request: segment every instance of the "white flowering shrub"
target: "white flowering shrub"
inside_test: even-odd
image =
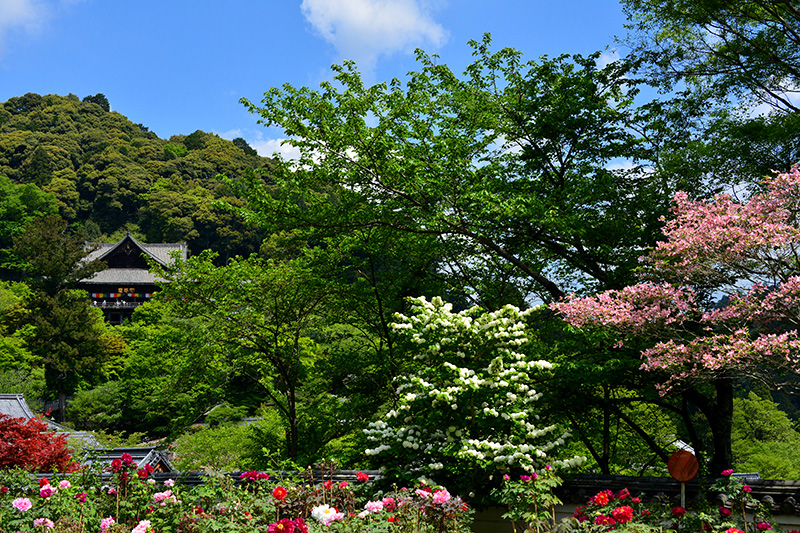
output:
[[[398,404],[380,420],[372,422],[365,431],[369,441],[375,445],[365,452],[380,458],[380,464],[389,467],[420,471],[435,478],[441,469],[450,474],[478,473],[487,477],[494,472],[531,471],[546,464],[568,466],[578,463],[579,458],[557,460],[553,454],[566,436],[556,425],[541,426],[533,405],[540,396],[533,384],[541,381],[551,364],[543,360],[534,360],[528,355],[535,347],[524,322],[528,313],[510,305],[491,313],[476,307],[457,313],[452,313],[452,306],[438,298],[427,301],[424,297],[412,300],[411,316],[398,315],[393,327],[405,336],[414,347],[414,358],[419,363],[414,373],[400,376],[397,381]]]

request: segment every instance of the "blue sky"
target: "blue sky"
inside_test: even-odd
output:
[[[331,76],[330,65],[346,59],[354,59],[370,83],[383,82],[417,69],[413,53],[415,47],[440,56],[442,61],[459,73],[470,61],[469,41],[491,32],[495,49],[510,46],[522,51],[525,59],[602,50],[614,43],[614,37],[624,35],[624,16],[617,0],[196,0],[139,0],[135,2],[88,0],[0,0],[0,102],[28,92],[80,96],[104,93],[112,108],[164,138],[203,129],[229,139],[243,137],[264,156],[278,149],[281,132],[260,126],[238,101],[242,96],[258,102],[267,89],[285,84],[315,87]]]

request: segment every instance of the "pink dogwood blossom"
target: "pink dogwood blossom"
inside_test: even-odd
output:
[[[800,208],[800,169],[794,167],[790,172],[766,178],[762,191],[752,195],[745,201],[738,201],[730,195],[719,195],[710,201],[692,200],[684,193],[676,194],[672,216],[663,229],[664,238],[649,255],[642,258],[644,280],[638,284],[584,298],[572,296],[549,306],[573,326],[606,328],[618,333],[622,344],[632,339],[653,341],[650,347],[642,351],[642,370],[658,372],[666,378],[659,388],[663,394],[679,383],[741,374],[752,375],[776,369],[783,372],[800,373],[800,277],[796,264],[796,253],[800,251],[800,226],[796,214]],[[711,305],[697,294],[714,295]]]

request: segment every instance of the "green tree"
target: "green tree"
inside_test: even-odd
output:
[[[285,424],[288,458],[297,458],[299,444],[298,399],[309,361],[313,360],[316,348],[309,335],[324,323],[329,295],[323,282],[304,266],[301,260],[279,262],[261,260],[255,257],[232,260],[222,267],[214,267],[212,253],[204,252],[185,261],[179,260],[168,268],[156,268],[157,274],[166,281],[156,298],[167,301],[178,317],[201,318],[209,333],[203,340],[225,348],[221,353],[231,371],[248,380],[281,415]]]
[[[796,451],[800,443],[800,435],[789,418],[769,397],[762,398],[752,391],[745,398],[734,398],[732,441],[734,465],[738,471],[757,472],[765,479],[797,479],[800,474],[800,462],[796,457]]]
[[[257,156],[257,152],[249,145],[245,139],[240,137],[234,139],[232,141],[235,146],[242,150],[245,154],[253,156]]]
[[[84,97],[82,101],[88,103],[94,103],[100,106],[104,111],[109,112],[110,110],[110,105],[108,100],[106,96],[100,92],[95,95],[91,95]]]
[[[35,333],[26,339],[26,347],[38,357],[45,370],[45,377],[49,390],[56,393],[59,401],[59,417],[63,421],[65,416],[66,396],[74,392],[82,382],[94,384],[101,378],[102,363],[110,351],[110,340],[101,311],[91,306],[85,292],[74,289],[76,283],[101,270],[105,265],[98,261],[84,261],[89,252],[81,238],[70,232],[65,222],[54,215],[35,220],[14,240],[13,252],[24,262],[24,277],[33,290],[24,301],[25,312],[18,315],[16,327],[32,327]]]
[[[13,183],[6,177],[0,176],[0,270],[3,278],[9,278],[14,271],[18,271],[21,266],[17,257],[12,254],[13,239],[22,234],[26,226],[36,218],[54,214],[58,211],[54,198],[33,184],[17,185]]]
[[[105,263],[97,260],[89,262],[84,261],[91,250],[87,249],[82,238],[70,230],[65,221],[54,215],[49,215],[33,221],[22,234],[14,238],[13,252],[23,263],[22,267],[26,280],[34,290],[39,291],[51,297],[56,297],[64,291],[75,287],[78,282],[88,278],[105,268]]]
[[[771,0],[734,0],[722,2],[715,0],[624,0],[623,5],[629,20],[629,41],[635,53],[644,55],[654,81],[671,89],[679,80],[706,86],[719,95],[732,95],[765,103],[782,112],[800,111],[793,97],[800,85],[800,9],[792,2],[778,2]]]
[[[266,92],[261,106],[242,100],[265,124],[282,127],[302,155],[300,162],[278,162],[265,182],[252,176],[242,182],[256,220],[273,230],[308,229],[350,231],[355,228],[386,227],[395,232],[434,236],[440,244],[439,257],[449,262],[439,270],[457,289],[480,290],[496,289],[500,280],[491,281],[486,272],[504,272],[503,283],[513,285],[523,299],[553,300],[571,291],[624,285],[642,249],[654,244],[661,215],[667,212],[670,193],[678,183],[639,165],[657,160],[661,147],[647,143],[655,134],[640,137],[658,109],[635,114],[627,64],[618,62],[599,69],[596,55],[565,57],[522,63],[519,53],[508,48],[491,54],[488,38],[474,44],[476,59],[461,79],[434,59],[419,53],[422,70],[412,74],[404,87],[399,80],[367,88],[352,63],[334,67],[336,83],[323,83],[319,91],[288,86]],[[630,170],[609,169],[619,158],[634,162]],[[668,126],[657,137],[665,146]],[[477,298],[491,302],[490,293]],[[670,121],[659,115],[661,127]]]
[[[406,256],[423,249],[426,260],[404,275],[427,281],[428,295],[439,294],[454,302],[468,298],[490,310],[511,302],[524,307],[534,300],[552,301],[572,291],[590,293],[598,288],[623,286],[631,281],[643,249],[654,246],[673,191],[682,187],[701,197],[718,188],[713,176],[668,154],[701,146],[706,102],[697,95],[634,107],[635,83],[629,76],[632,66],[622,61],[599,68],[597,55],[552,58],[523,62],[519,53],[508,48],[492,54],[488,37],[473,45],[475,60],[460,77],[420,51],[421,71],[410,74],[408,81],[366,87],[352,63],[334,67],[335,82],[323,83],[319,90],[286,86],[269,90],[260,105],[242,101],[268,125],[281,127],[301,153],[301,161],[277,161],[268,176],[248,175],[238,181],[249,203],[243,214],[270,231],[298,232],[327,243],[378,230],[387,238],[403,244]],[[602,364],[607,382],[591,388],[577,407],[584,409],[575,419],[601,412],[610,423],[601,425],[601,448],[610,451],[613,423],[625,416],[633,434],[646,437],[647,431],[631,413],[632,387],[649,390],[638,398],[652,399],[653,381],[640,373],[638,355],[633,351],[604,360],[615,341],[592,339],[571,353],[586,365]],[[601,470],[611,462],[609,451],[597,454]],[[676,416],[683,421],[682,399],[674,399]],[[649,440],[654,453],[664,455],[663,443]],[[390,258],[405,267],[402,252]],[[554,340],[570,334],[564,330],[552,334]],[[448,282],[447,290],[431,281]],[[564,384],[575,383],[564,373]],[[402,296],[424,296],[420,291]],[[620,400],[612,406],[607,396]]]

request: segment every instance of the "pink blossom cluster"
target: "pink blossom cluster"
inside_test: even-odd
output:
[[[31,509],[32,504],[29,498],[17,498],[12,501],[12,507],[22,512],[25,512]]]
[[[148,533],[152,531],[151,522],[148,520],[142,520],[132,529],[131,533]]]
[[[737,202],[728,194],[717,195],[712,201],[691,201],[685,192],[676,193],[672,219],[668,221],[663,231],[666,241],[660,243],[648,259],[658,271],[680,275],[686,281],[732,270],[739,270],[754,260],[764,259],[765,254],[782,250],[800,241],[800,229],[793,224],[794,208],[799,199],[800,173],[796,167],[790,173],[778,174],[765,179],[764,192],[752,195],[746,202]]]
[[[100,525],[101,533],[105,533],[107,529],[108,529],[116,522],[114,517],[106,517],[101,520]]]
[[[774,367],[800,374],[800,337],[795,329],[800,323],[800,280],[796,257],[800,243],[800,170],[796,167],[788,173],[774,175],[765,181],[763,191],[740,203],[728,195],[719,195],[710,201],[693,201],[684,193],[676,193],[672,219],[663,228],[665,239],[643,262],[649,264],[648,278],[666,280],[659,283],[647,281],[619,290],[606,291],[587,298],[570,297],[549,306],[575,327],[597,326],[611,329],[626,338],[652,339],[656,344],[642,352],[642,369],[662,372],[668,376],[660,388],[663,393],[683,380],[712,377],[735,372],[748,374]],[[703,309],[696,294],[702,292],[713,299],[727,298],[719,308]]]
[[[576,298],[573,294],[568,299],[550,304],[551,308],[559,313],[571,324],[576,327],[595,325],[612,328],[624,334],[639,334],[648,329],[660,328],[665,325],[683,321],[697,312],[694,294],[691,290],[677,287],[670,284],[645,282],[640,284],[627,287],[621,290],[609,290],[588,298]]]

